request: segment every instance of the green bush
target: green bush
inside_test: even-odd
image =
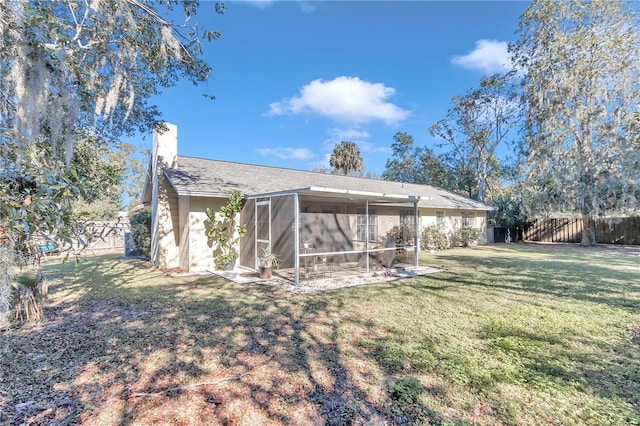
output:
[[[461,228],[457,234],[457,238],[460,244],[464,247],[473,247],[478,244],[482,233],[481,229],[477,228]]]
[[[210,208],[206,208],[205,212],[208,218],[205,222],[205,227],[209,243],[213,244],[215,247],[213,256],[216,269],[233,269],[237,258],[239,254],[236,247],[241,239],[246,233],[247,229],[246,224],[236,224],[236,220],[238,215],[241,211],[244,204],[240,191],[234,189],[227,199],[227,203],[221,207],[219,213]]]
[[[421,250],[427,250],[433,248],[440,250],[445,250],[449,246],[445,228],[441,225],[434,224],[423,228],[421,235]]]
[[[151,247],[151,212],[146,210],[135,213],[130,216],[131,234],[137,248],[142,254],[148,258],[150,257]]]

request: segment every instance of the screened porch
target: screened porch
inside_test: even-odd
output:
[[[258,270],[258,253],[267,246],[279,257],[280,263],[276,276],[298,283],[304,280],[344,277],[408,266],[417,266],[419,241],[417,204],[420,197],[322,188],[307,188],[291,192],[260,195],[248,198],[242,210],[240,221],[247,226],[247,233],[241,241],[240,254],[240,264],[245,267]]]

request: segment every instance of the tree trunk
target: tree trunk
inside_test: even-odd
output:
[[[592,218],[588,217],[582,217],[582,233],[581,246],[588,247],[595,246],[596,242],[595,227],[595,223]]]

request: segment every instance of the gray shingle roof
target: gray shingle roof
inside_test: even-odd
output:
[[[272,167],[184,156],[177,156],[177,166],[164,172],[179,195],[204,196],[227,196],[232,190],[236,189],[246,196],[289,191],[312,187],[323,187],[341,190],[360,191],[372,193],[386,193],[421,197],[419,206],[446,209],[494,210],[491,206],[433,186],[388,181],[377,179],[362,178],[283,168]]]

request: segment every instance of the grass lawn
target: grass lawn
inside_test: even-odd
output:
[[[421,264],[445,268],[443,273],[311,295],[299,295],[258,285],[238,285],[215,276],[171,278],[140,260],[124,260],[113,254],[85,258],[77,266],[51,258],[45,267],[50,280],[50,300],[42,324],[0,331],[0,424],[60,424],[77,423],[101,425],[140,424],[324,424],[561,425],[640,424],[640,337],[634,337],[640,325],[640,251],[605,248],[588,249],[555,245],[511,244],[422,254]]]

